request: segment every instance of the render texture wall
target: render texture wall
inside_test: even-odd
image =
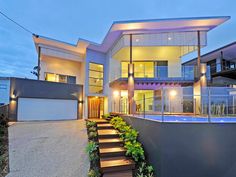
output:
[[[40,79],[41,80],[45,80],[45,74],[46,72],[58,74],[65,75],[76,76],[76,84],[84,84],[84,76],[83,63],[81,62],[72,61],[67,59],[62,59],[54,57],[46,56],[42,56],[41,64]]]
[[[236,124],[232,123],[221,124],[197,123],[162,123],[154,121],[126,116],[122,116],[126,122],[139,131],[139,139],[142,143],[147,154],[147,159],[154,167],[158,177],[234,177],[236,173],[236,143],[235,139],[236,133]]]

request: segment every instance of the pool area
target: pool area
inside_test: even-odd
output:
[[[196,122],[197,123],[209,123],[207,122],[216,123],[236,123],[236,116],[232,117],[212,117],[210,118],[202,116],[188,115],[189,116],[183,115],[164,115],[163,117],[163,121],[166,122],[171,122],[192,123]],[[141,118],[154,120],[160,122],[162,122],[162,115],[142,115],[138,114],[140,115],[134,115],[137,117]]]

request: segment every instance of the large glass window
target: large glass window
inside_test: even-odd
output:
[[[104,70],[103,65],[99,64],[91,63],[89,63],[89,93],[103,93],[103,88],[104,74]]]
[[[159,78],[167,78],[168,76],[168,61],[156,61],[156,76]]]
[[[46,81],[55,82],[65,83],[76,84],[76,77],[74,76],[63,75],[59,74],[51,73],[45,73],[45,79]]]
[[[134,77],[139,78],[150,78],[154,77],[154,62],[133,62],[134,66]],[[121,73],[122,77],[128,77],[128,66],[129,62],[122,62],[121,65]]]

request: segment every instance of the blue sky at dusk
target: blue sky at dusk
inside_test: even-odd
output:
[[[0,0],[0,11],[1,11],[35,33],[41,35],[67,42],[75,44],[79,38],[87,39],[99,43],[102,41],[113,21],[128,20],[151,19],[168,18],[208,16],[231,16],[230,20],[220,26],[209,32],[208,37],[208,46],[203,49],[202,54],[236,40],[236,0],[145,0],[59,0]],[[31,35],[18,27],[0,15],[0,76],[5,76],[35,78],[30,72],[37,63],[37,55]],[[194,55],[190,55],[189,60]]]

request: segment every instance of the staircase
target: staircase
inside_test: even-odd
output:
[[[125,156],[126,150],[123,146],[124,145],[123,141],[119,138],[119,134],[118,133],[110,123],[106,120],[96,119],[98,120],[94,120],[97,122],[98,134],[99,149],[100,157],[100,165],[102,173],[103,173],[103,177],[132,177],[132,171],[135,167],[135,163],[132,159],[128,158]]]

